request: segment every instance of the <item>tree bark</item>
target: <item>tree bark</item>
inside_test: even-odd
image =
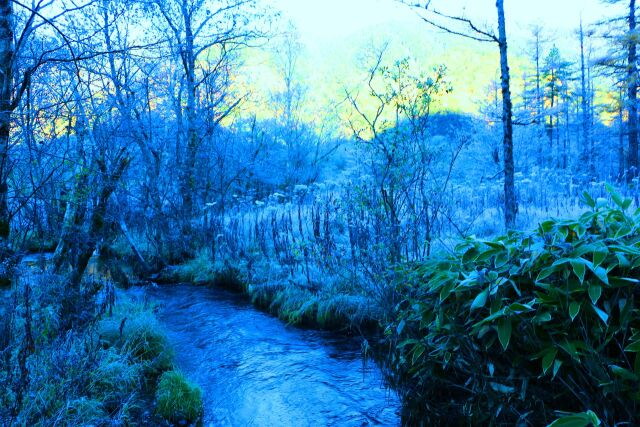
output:
[[[504,183],[504,199],[505,225],[507,229],[514,228],[517,209],[514,175],[515,171],[513,149],[513,133],[512,110],[512,103],[510,89],[510,74],[507,53],[507,41],[504,10],[504,0],[497,0],[496,4],[498,16],[498,41],[500,53],[501,85],[503,104],[503,111],[502,115],[503,129],[504,172],[505,176]]]
[[[183,64],[184,66],[187,90],[186,111],[187,143],[182,185],[182,195],[184,211],[186,216],[187,224],[193,214],[195,189],[196,171],[196,159],[199,143],[199,139],[196,127],[196,120],[197,116],[196,107],[197,90],[196,86],[195,65],[195,57],[194,36],[192,26],[192,22],[186,2],[182,2],[182,11],[185,29],[185,45],[182,55]]]
[[[635,0],[630,0],[628,21],[629,29],[628,40],[627,77],[628,112],[629,112],[628,123],[628,162],[627,181],[631,181],[638,173],[638,113],[637,98],[638,94],[637,81],[637,68],[636,64],[637,58],[637,46],[635,36],[636,25],[635,8]]]
[[[589,103],[586,78],[585,53],[583,24],[581,18],[579,30],[581,61],[581,102],[582,140],[582,156],[589,166],[588,171],[592,175],[594,170],[592,160],[593,162],[592,155],[590,148]]]
[[[8,205],[8,193],[9,155],[11,117],[13,109],[12,102],[12,95],[14,52],[12,21],[13,17],[13,8],[11,0],[0,0],[0,254],[4,253],[9,250],[10,220]]]
[[[86,235],[86,240],[78,245],[78,254],[77,259],[72,271],[70,280],[71,286],[75,289],[79,289],[81,281],[92,255],[97,248],[103,235],[107,207],[109,199],[115,190],[117,185],[130,162],[130,158],[124,149],[118,155],[112,170],[108,172],[105,159],[101,159],[97,160],[102,179],[99,193],[96,205],[93,210],[88,231]]]

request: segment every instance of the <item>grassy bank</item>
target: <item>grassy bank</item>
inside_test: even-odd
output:
[[[159,276],[161,282],[187,282],[207,286],[214,286],[245,295],[255,306],[276,316],[286,322],[297,326],[354,333],[370,334],[381,331],[380,322],[385,316],[380,303],[368,295],[355,289],[349,283],[329,280],[323,285],[309,284],[304,277],[299,276],[297,281],[287,272],[265,261],[257,265],[251,265],[244,260],[240,260],[233,266],[228,263],[212,262],[210,253],[204,250],[199,252],[197,257],[182,264],[167,269]]]
[[[85,281],[79,293],[71,293],[64,277],[28,270],[18,273],[13,289],[4,292],[1,307],[0,326],[2,330],[0,346],[0,425],[139,425],[152,423],[158,425],[181,422],[197,423],[203,408],[198,389],[182,378],[167,385],[161,380],[169,373],[173,373],[173,352],[162,329],[150,308],[127,300],[108,283]],[[174,389],[193,390],[189,399],[172,394]]]

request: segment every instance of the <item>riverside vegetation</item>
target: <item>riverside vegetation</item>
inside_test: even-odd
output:
[[[173,369],[173,351],[150,306],[133,302],[118,294],[118,302],[113,284],[86,279],[79,294],[72,294],[64,277],[31,270],[22,272],[13,289],[4,291],[1,305],[0,380],[0,424],[26,426],[66,425],[71,426],[94,425],[137,425],[146,424],[167,425],[172,422],[198,423],[203,406],[198,388]]]
[[[404,400],[403,424],[412,425],[434,425],[445,419],[458,419],[460,425],[491,424],[573,426],[633,424],[638,422],[640,371],[640,322],[637,303],[640,280],[640,210],[629,212],[632,201],[606,186],[611,201],[584,193],[581,201],[589,209],[577,218],[543,220],[533,232],[514,232],[492,239],[467,238],[459,242],[451,253],[440,251],[425,261],[400,263],[384,275],[387,285],[383,300],[339,285],[315,288],[284,279],[267,269],[258,273],[247,266],[247,259],[231,264],[212,264],[204,250],[193,260],[170,271],[173,279],[225,287],[247,294],[255,304],[293,324],[381,335],[384,339],[367,348],[387,369],[389,378]]]
[[[199,423],[202,392],[174,367],[170,347],[151,307],[127,301],[116,288],[137,284],[184,281],[223,286],[247,295],[257,305],[289,323],[365,335],[364,353],[379,360],[405,401],[404,424],[429,425],[455,420],[461,424],[582,426],[638,424],[640,327],[637,305],[640,260],[639,207],[638,49],[636,0],[606,0],[611,7],[554,46],[540,26],[528,37],[518,36],[510,7],[540,7],[532,2],[487,0],[496,21],[492,24],[454,1],[388,1],[450,35],[433,34],[413,24],[409,32],[394,23],[349,37],[336,37],[330,58],[307,51],[299,34],[267,0],[0,0],[0,285],[5,286],[0,303],[0,423],[12,425],[155,424]],[[52,262],[40,271],[20,267],[20,258],[29,250],[53,253]],[[562,21],[579,23],[579,7],[566,0]],[[101,279],[87,277],[92,258],[98,260]],[[347,25],[355,31],[365,14],[353,13]],[[458,36],[485,42],[489,49],[464,44]]]
[[[576,411],[553,422],[552,426],[570,426],[638,424],[640,397],[640,320],[638,304],[640,277],[640,211],[627,213],[632,200],[622,198],[611,189],[614,208],[608,207],[605,199],[594,200],[585,192],[583,201],[592,209],[576,219],[543,221],[532,233],[513,232],[492,240],[466,239],[450,255],[402,267],[402,281],[396,284],[402,299],[386,332],[390,345],[390,363],[411,409],[416,408],[425,424],[454,415],[461,416],[473,424],[488,424],[500,421],[521,425],[548,424],[560,415]]]

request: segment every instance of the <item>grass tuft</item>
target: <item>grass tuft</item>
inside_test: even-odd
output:
[[[157,402],[156,411],[159,416],[168,421],[180,424],[189,424],[198,423],[201,418],[203,409],[201,389],[187,380],[183,374],[177,371],[173,370],[162,374],[157,388],[156,397]]]

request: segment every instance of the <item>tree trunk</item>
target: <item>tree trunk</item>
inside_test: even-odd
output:
[[[188,224],[193,214],[195,189],[196,158],[199,142],[196,127],[196,101],[197,95],[195,69],[195,56],[194,37],[193,30],[191,26],[192,22],[186,5],[183,1],[182,10],[185,28],[185,46],[182,56],[183,63],[185,70],[185,77],[187,89],[186,111],[187,143],[185,160],[183,173],[182,190],[183,207],[186,216],[185,219]]]
[[[123,149],[117,157],[112,171],[108,172],[104,157],[98,161],[100,173],[102,174],[102,180],[98,198],[92,214],[89,229],[86,235],[86,240],[80,243],[78,249],[78,255],[70,278],[71,286],[75,289],[79,289],[82,278],[93,253],[97,249],[103,234],[106,212],[109,199],[114,191],[123,174],[130,162],[128,154]]]
[[[507,53],[507,41],[505,24],[504,5],[504,0],[497,0],[496,4],[498,15],[499,43],[501,75],[501,85],[503,104],[503,111],[502,115],[503,129],[504,173],[505,174],[504,185],[504,197],[505,225],[507,229],[513,228],[517,211],[514,176],[515,172],[513,150],[513,134],[512,111],[512,103],[510,89],[510,74]]]
[[[589,148],[590,144],[589,113],[588,114],[589,102],[587,92],[586,72],[585,61],[584,32],[581,18],[579,30],[580,45],[581,63],[581,110],[582,132],[582,139],[581,143],[582,147],[581,153],[583,161],[587,162],[589,166],[588,170],[590,174],[593,172],[592,156]]]
[[[627,80],[628,104],[629,115],[628,120],[629,133],[628,140],[628,166],[627,181],[631,181],[638,173],[638,114],[637,97],[638,93],[637,84],[637,68],[636,64],[637,58],[637,48],[635,36],[636,25],[635,8],[635,0],[630,0],[628,22],[629,26],[628,45]]]
[[[542,129],[541,128],[543,120],[542,113],[543,108],[542,101],[541,84],[540,61],[540,49],[541,45],[540,36],[540,29],[537,29],[535,33],[536,40],[535,43],[536,85],[535,106],[536,110],[535,121],[537,132],[541,133]],[[545,165],[543,144],[538,144],[538,164],[541,168]]]
[[[625,168],[624,138],[625,134],[624,111],[623,90],[620,86],[619,99],[619,105],[618,114],[619,128],[618,159],[618,176],[621,181],[624,178]]]
[[[13,69],[14,53],[12,21],[13,17],[12,0],[0,0],[0,261],[9,249],[10,217],[8,206],[8,193],[9,155],[11,116],[13,111],[12,100]]]

